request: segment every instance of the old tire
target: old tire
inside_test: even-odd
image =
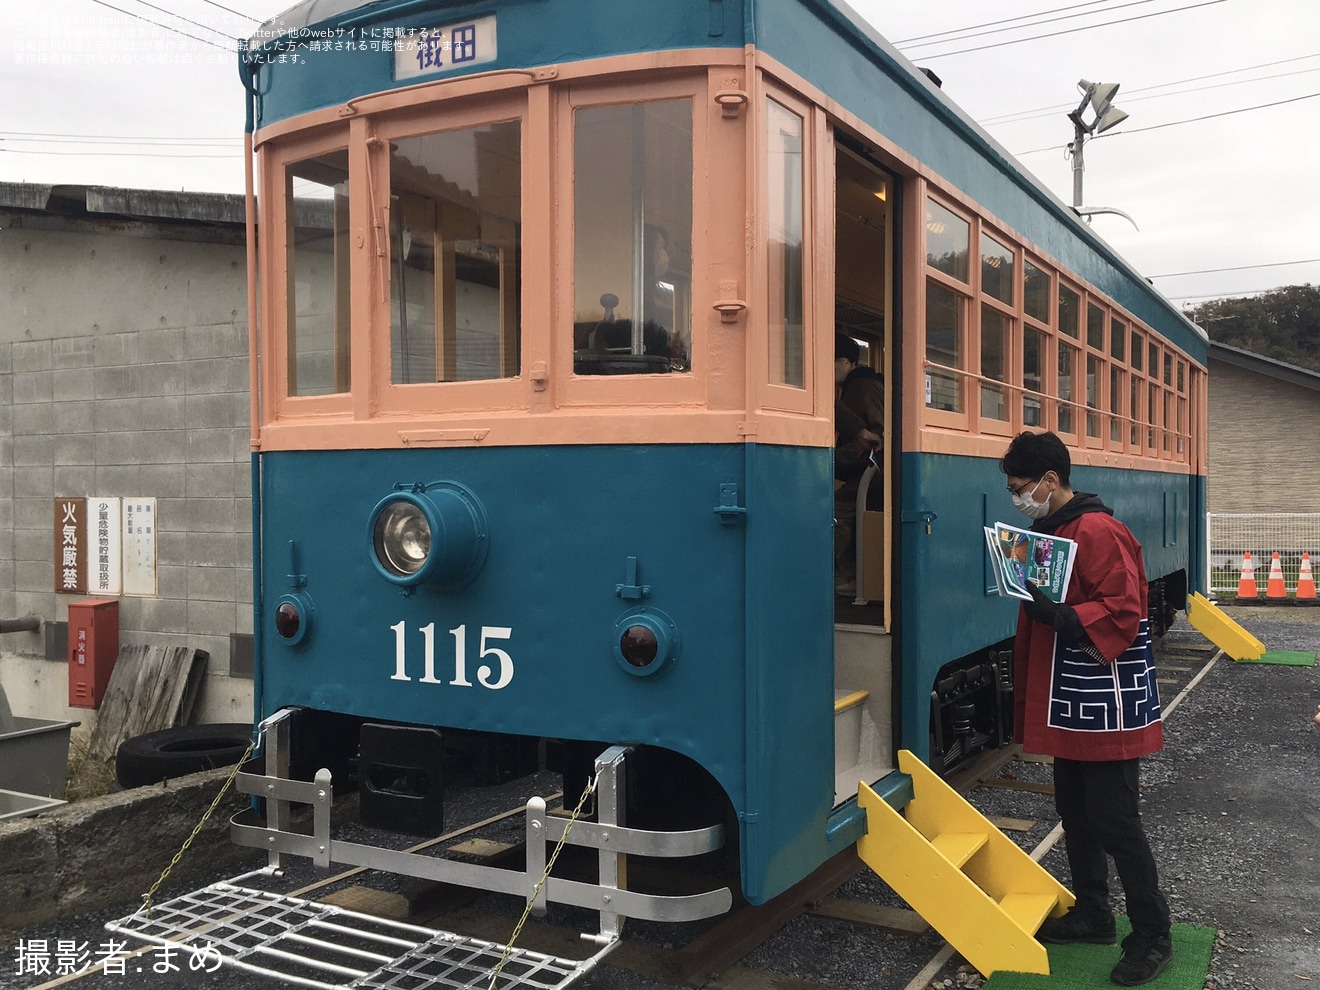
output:
[[[242,723],[215,724],[174,727],[130,738],[120,745],[116,757],[116,774],[118,782],[125,788],[137,787],[210,769],[236,764],[244,756],[251,738],[252,726]]]

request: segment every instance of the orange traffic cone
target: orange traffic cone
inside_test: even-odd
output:
[[[1283,600],[1288,597],[1282,572],[1279,552],[1275,551],[1272,557],[1271,566],[1267,583],[1266,598],[1273,600]]]
[[[1256,599],[1260,596],[1254,575],[1254,566],[1250,552],[1244,552],[1239,585],[1237,595],[1238,599]]]
[[[1317,595],[1315,582],[1313,577],[1309,553],[1303,552],[1301,560],[1295,595],[1297,599],[1316,599]]]

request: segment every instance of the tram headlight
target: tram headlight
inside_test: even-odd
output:
[[[386,570],[397,577],[406,578],[416,574],[422,569],[431,553],[432,531],[424,513],[418,505],[400,499],[387,504],[378,514],[373,529],[373,546],[377,562]]]
[[[474,578],[484,564],[489,542],[489,532],[484,509],[473,493],[462,486],[451,482],[400,488],[377,503],[368,519],[368,534],[373,562],[381,575],[393,583],[407,587],[430,581],[452,586],[461,586]]]

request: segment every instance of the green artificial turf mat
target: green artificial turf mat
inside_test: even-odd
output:
[[[1078,943],[1058,945],[1046,944],[1051,970],[1050,976],[1004,971],[996,972],[984,985],[983,990],[1113,990],[1117,985],[1111,982],[1109,974],[1122,956],[1121,945],[1104,946]],[[1213,928],[1176,924],[1171,927],[1175,957],[1161,974],[1145,986],[1152,990],[1202,990],[1209,968],[1215,933]],[[1119,943],[1132,930],[1128,918],[1120,916],[1116,919]]]
[[[1267,651],[1259,659],[1243,659],[1235,662],[1249,664],[1261,664],[1311,667],[1316,665],[1316,653],[1309,651],[1296,652],[1292,651]]]

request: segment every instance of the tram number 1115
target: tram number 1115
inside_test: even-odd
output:
[[[468,678],[467,655],[467,629],[465,623],[447,631],[454,639],[453,664],[453,678],[447,681],[436,675],[435,622],[420,627],[423,644],[423,673],[417,683],[430,684],[445,684],[458,687],[474,687],[474,683]],[[476,670],[476,681],[487,689],[498,690],[510,685],[514,675],[513,660],[505,650],[490,643],[510,640],[512,632],[511,627],[481,626],[478,660],[492,659],[494,663],[481,663]],[[413,680],[407,673],[406,638],[406,623],[401,621],[388,628],[395,633],[395,670],[390,679],[409,682]]]

